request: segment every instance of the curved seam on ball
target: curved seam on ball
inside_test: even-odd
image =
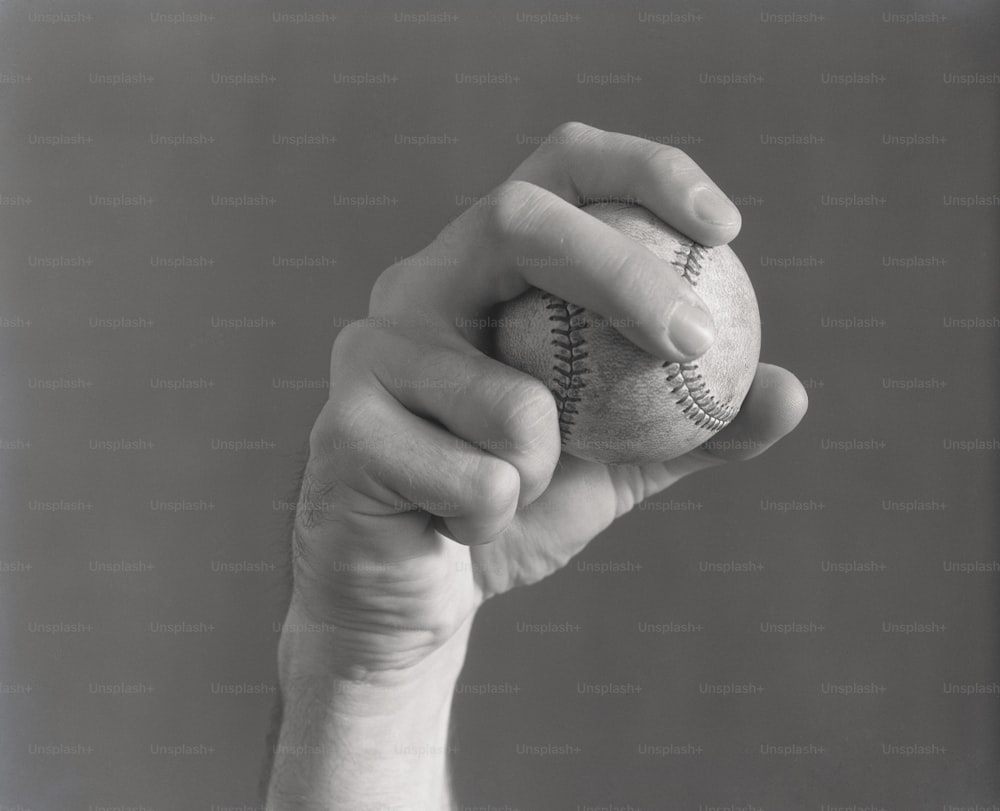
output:
[[[678,395],[676,402],[684,414],[694,421],[696,425],[714,432],[728,425],[739,411],[737,407],[719,402],[706,386],[696,363],[665,362],[663,366],[667,376],[666,381],[671,390],[671,394]]]
[[[683,241],[675,250],[675,259],[671,262],[681,275],[692,287],[696,287],[702,270],[702,263],[708,254],[708,249],[700,244],[692,241]]]
[[[549,320],[557,323],[549,330],[554,337],[550,344],[555,348],[552,370],[555,374],[551,380],[550,390],[557,403],[558,421],[561,438],[564,444],[568,441],[578,412],[577,405],[582,399],[578,392],[587,384],[582,375],[590,371],[584,362],[590,352],[581,349],[587,342],[581,331],[588,326],[584,318],[585,308],[568,302],[550,293],[544,293],[543,298],[548,301],[547,308],[550,313]]]

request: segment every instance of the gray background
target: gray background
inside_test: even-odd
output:
[[[998,801],[997,536],[998,6],[985,2],[795,3],[796,21],[780,21],[789,4],[731,2],[572,5],[577,20],[557,24],[517,16],[566,10],[505,3],[439,7],[453,22],[404,22],[393,5],[6,3],[0,8],[0,533],[0,809],[252,809],[274,687],[277,628],[283,616],[281,550],[309,429],[324,400],[330,344],[343,324],[365,315],[369,287],[382,268],[418,250],[474,199],[504,179],[555,125],[572,119],[685,148],[740,205],[745,225],[734,246],[754,280],[763,316],[763,358],[792,368],[809,387],[811,411],[797,432],[761,460],[692,477],[615,524],[563,572],[482,609],[455,707],[454,764],[462,808],[530,810],[989,806]],[[220,194],[273,197],[274,203],[241,208],[217,204]],[[457,82],[455,73],[516,75],[504,85]],[[327,144],[275,145],[276,135],[328,135]],[[568,744],[574,754],[534,757],[519,747]],[[94,195],[146,195],[145,205],[112,207]],[[333,13],[333,22],[290,22],[274,13]],[[764,568],[730,575],[704,570],[726,560]],[[338,195],[387,195],[384,205],[344,205]],[[567,633],[523,633],[525,623],[570,623]],[[450,136],[448,145],[401,145],[401,136]],[[213,76],[273,76],[262,84],[233,86]],[[754,685],[754,694],[708,694],[719,684]],[[264,450],[225,451],[223,442],[256,439]],[[366,73],[383,82],[346,85],[335,77]],[[761,623],[804,624],[793,633],[764,632]],[[595,697],[580,690],[595,683],[626,693]],[[264,319],[260,327],[226,327],[228,318]],[[892,623],[923,623],[937,630],[902,633]],[[765,746],[800,747],[799,754],[763,754]],[[646,746],[675,746],[674,754],[640,754]],[[160,136],[184,136],[188,144],[152,144]],[[610,74],[619,81],[597,86],[586,77]],[[831,572],[830,561],[870,571]],[[843,696],[843,684],[874,691]]]

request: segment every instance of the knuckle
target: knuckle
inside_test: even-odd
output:
[[[329,465],[334,460],[343,460],[352,449],[364,448],[369,438],[372,409],[369,397],[362,397],[348,387],[341,391],[335,391],[327,401],[311,429],[309,439],[310,458]]]
[[[470,510],[478,514],[493,516],[500,516],[513,510],[517,504],[520,488],[520,476],[516,468],[502,459],[484,453],[478,455],[472,466],[471,474],[468,479],[470,483]]]
[[[373,315],[380,315],[395,312],[398,305],[405,302],[407,296],[409,295],[405,281],[412,273],[414,269],[401,263],[396,263],[383,270],[376,279],[369,298],[369,312]]]
[[[523,236],[534,231],[549,205],[547,193],[541,188],[529,182],[520,180],[508,180],[495,189],[487,221],[489,233],[497,240],[506,240]]]
[[[410,369],[415,378],[428,381],[437,381],[441,383],[444,397],[451,396],[450,408],[459,409],[463,407],[470,381],[470,371],[468,360],[461,354],[451,351],[431,342],[421,342],[412,336],[408,336],[414,349]]]
[[[558,423],[558,409],[554,398],[543,383],[534,379],[507,386],[506,391],[497,404],[504,434],[510,439],[514,453],[531,465],[541,467],[549,463],[553,450],[557,452],[559,444]]]
[[[342,327],[335,338],[331,349],[330,364],[330,378],[331,392],[336,381],[342,379],[345,375],[345,370],[365,356],[364,351],[372,345],[375,328],[370,323],[363,320],[350,322]]]
[[[602,131],[576,120],[561,123],[553,129],[546,140],[555,146],[570,145],[593,140],[603,134]]]
[[[358,320],[344,325],[339,331],[333,343],[333,352],[338,353],[350,353],[361,345],[363,345],[370,336],[371,326],[364,321]]]
[[[691,158],[683,151],[673,146],[661,144],[654,144],[649,148],[645,159],[649,169],[655,177],[669,180],[677,179],[689,174],[697,168]]]

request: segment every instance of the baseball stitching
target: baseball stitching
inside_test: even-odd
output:
[[[666,371],[668,385],[672,394],[679,395],[676,404],[681,407],[683,413],[693,420],[698,427],[704,427],[714,432],[728,425],[739,410],[730,404],[722,404],[708,390],[696,363],[689,363],[664,362],[663,367]]]
[[[550,293],[544,293],[543,298],[548,301],[547,308],[550,312],[549,320],[556,323],[549,332],[555,336],[551,343],[556,348],[551,391],[557,403],[558,421],[562,442],[568,441],[578,412],[577,405],[582,399],[578,391],[587,385],[582,375],[588,371],[585,361],[589,353],[583,349],[587,342],[581,331],[589,326],[585,318],[585,308],[570,303]]]
[[[673,363],[667,362],[662,365],[667,373],[667,383],[672,393],[678,395],[676,402],[685,414],[693,420],[697,426],[704,427],[714,432],[729,424],[739,410],[731,405],[720,403],[707,388],[696,363]],[[699,243],[685,240],[675,250],[675,257],[672,263],[681,275],[692,287],[696,287],[702,271],[702,263],[708,253],[708,249]]]
[[[701,263],[707,254],[708,249],[701,245],[692,241],[683,241],[675,251],[675,257],[672,263],[684,279],[690,283],[692,287],[696,286],[702,270]]]
[[[562,441],[567,443],[578,415],[578,404],[583,400],[580,391],[587,385],[583,375],[590,371],[585,362],[589,354],[584,348],[588,342],[582,333],[589,325],[584,307],[572,304],[550,293],[543,293],[550,321],[555,323],[550,332],[554,337],[551,343],[556,349],[550,389],[557,403],[559,429]],[[665,362],[666,381],[682,412],[698,426],[714,432],[728,425],[739,411],[733,405],[720,403],[707,388],[696,363]],[[675,251],[675,259],[671,262],[684,279],[693,286],[697,285],[708,249],[697,243],[685,240]]]

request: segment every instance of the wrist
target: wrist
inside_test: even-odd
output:
[[[322,683],[337,684],[340,691],[348,690],[360,696],[370,693],[373,697],[385,692],[403,695],[418,686],[449,685],[453,688],[463,668],[474,616],[470,616],[449,639],[439,646],[418,657],[406,657],[406,666],[391,666],[384,661],[385,657],[371,657],[369,649],[391,649],[397,645],[404,646],[403,631],[396,640],[391,633],[374,634],[371,645],[359,644],[357,634],[349,633],[332,623],[312,618],[300,595],[293,594],[283,623],[278,645],[278,668],[279,682],[283,689],[292,687],[294,683],[317,679]]]
[[[400,811],[445,811],[450,805],[448,733],[453,689],[439,687],[416,697],[404,688],[373,688],[368,684],[359,696],[357,685],[311,679],[306,683],[297,682],[288,695],[284,695],[283,718],[274,753],[266,804],[267,811],[357,811],[364,808],[391,808]],[[378,690],[381,703],[375,700],[374,690]]]
[[[373,670],[346,657],[335,643],[336,631],[304,618],[293,598],[279,644],[279,681],[284,704],[282,724],[275,750],[267,809],[281,811],[320,808],[328,810],[380,807],[426,811],[449,808],[448,765],[449,756],[448,731],[454,689],[463,664],[471,617],[461,633],[414,666],[390,671]]]

